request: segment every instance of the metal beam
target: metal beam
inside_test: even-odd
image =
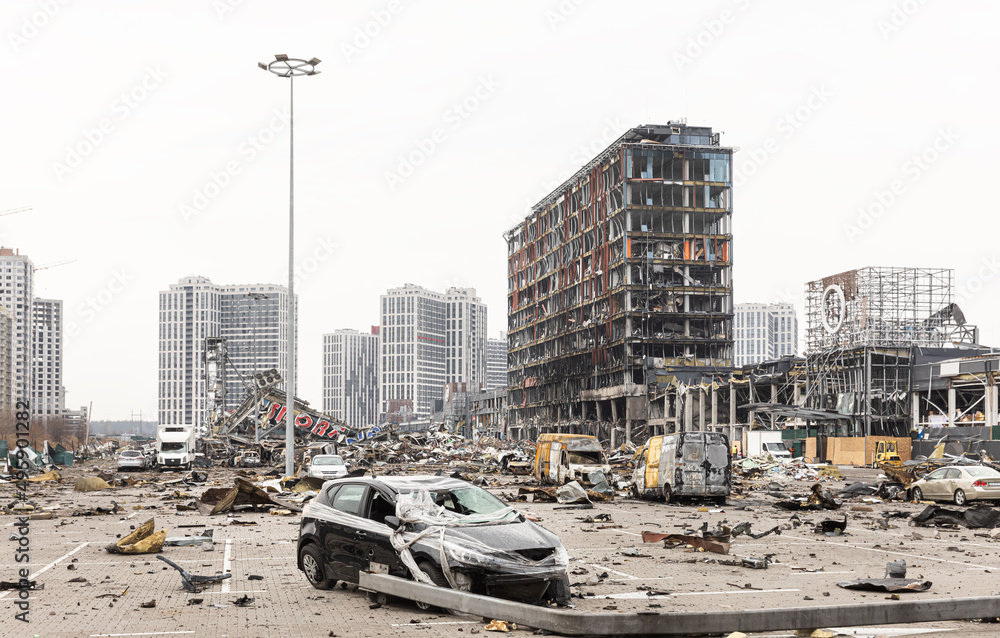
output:
[[[693,612],[585,612],[530,605],[423,584],[389,575],[360,572],[360,588],[425,603],[467,614],[510,621],[539,629],[575,636],[636,636],[721,633],[735,631],[748,632],[896,624],[975,619],[1000,616],[1000,597],[984,597],[874,602],[846,605]]]

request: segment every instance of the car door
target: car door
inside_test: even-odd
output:
[[[405,577],[409,575],[408,570],[399,558],[398,554],[391,544],[390,537],[393,531],[385,521],[385,516],[395,516],[395,504],[392,497],[373,486],[366,495],[365,514],[365,522],[357,529],[358,545],[365,562],[363,569],[379,573],[389,573],[393,575]]]
[[[327,551],[330,567],[337,579],[353,582],[357,582],[362,560],[362,553],[357,542],[358,523],[363,520],[359,515],[368,485],[361,483],[351,483],[340,486],[330,500],[331,507],[338,512],[326,523],[323,544]]]
[[[946,489],[943,495],[945,497],[953,497],[955,491],[962,486],[959,484],[962,477],[961,471],[957,468],[949,468],[946,473],[945,478],[942,482]]]
[[[653,437],[648,442],[648,447],[643,459],[645,467],[644,476],[644,488],[647,490],[658,490],[660,483],[660,457],[662,450],[663,437]]]
[[[945,494],[946,486],[945,482],[946,468],[941,468],[932,472],[925,477],[925,483],[922,489],[925,497],[932,498],[939,498]]]

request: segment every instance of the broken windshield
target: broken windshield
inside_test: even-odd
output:
[[[472,486],[449,490],[429,491],[431,497],[436,504],[451,512],[464,515],[479,515],[490,514],[504,509],[508,506],[488,492],[477,487]]]

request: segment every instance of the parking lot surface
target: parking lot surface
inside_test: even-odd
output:
[[[74,480],[110,467],[108,461],[95,461],[64,470],[62,483],[33,484],[28,499],[58,517],[30,522],[30,577],[44,587],[30,594],[30,624],[15,621],[17,591],[0,592],[7,617],[0,625],[0,636],[88,637],[147,636],[211,637],[240,636],[465,636],[485,632],[483,619],[420,610],[410,601],[391,599],[381,606],[353,587],[322,591],[311,588],[297,568],[294,556],[299,517],[247,511],[211,517],[192,511],[178,512],[175,505],[193,500],[208,487],[231,486],[235,470],[211,468],[206,486],[155,485],[180,475],[146,472],[123,474],[149,483],[90,492],[73,492]],[[905,517],[891,516],[884,530],[883,513],[919,513],[924,504],[847,499],[839,510],[792,513],[772,506],[778,498],[748,489],[724,505],[694,503],[668,504],[619,497],[587,509],[568,509],[555,503],[519,502],[514,506],[560,536],[568,551],[577,611],[713,611],[883,602],[889,594],[838,588],[837,581],[883,577],[887,561],[906,560],[908,577],[932,581],[927,592],[899,594],[902,600],[919,600],[996,595],[1000,589],[1000,544],[985,530],[912,528]],[[181,588],[180,574],[151,555],[109,554],[104,548],[150,517],[171,537],[213,530],[214,544],[164,548],[163,555],[195,574],[231,573],[233,577],[194,595]],[[781,531],[759,538],[735,537],[729,555],[642,542],[641,532],[693,533],[746,522],[756,534],[779,525]],[[965,636],[1000,635],[1000,626],[967,621],[874,628],[827,628],[848,636]],[[7,553],[0,557],[0,580],[17,579],[16,542],[7,540],[17,520],[10,515],[0,518]],[[835,490],[857,480],[877,482],[878,470],[843,468],[845,479],[823,485]],[[528,477],[491,476],[489,490],[511,496]],[[846,534],[830,537],[813,531],[822,519],[842,520],[847,515]],[[766,570],[719,563],[739,557],[770,558]],[[785,481],[782,495],[806,494],[812,483]],[[13,486],[1,486],[5,503],[13,498]],[[523,626],[513,633],[527,636],[534,630]],[[114,511],[118,513],[94,513],[98,507]]]

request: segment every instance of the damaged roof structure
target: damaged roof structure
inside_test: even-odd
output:
[[[954,301],[954,270],[939,268],[864,267],[806,283],[806,354],[735,368],[731,366],[732,303],[728,194],[715,200],[662,199],[676,188],[692,187],[694,193],[714,193],[715,178],[701,184],[698,170],[721,179],[729,164],[720,164],[731,150],[719,147],[722,159],[700,147],[678,148],[688,127],[634,128],[533,209],[531,216],[509,232],[509,435],[532,439],[545,430],[594,434],[615,446],[657,434],[701,430],[725,431],[735,441],[746,428],[819,427],[826,437],[908,437],[911,431],[938,425],[998,425],[998,393],[993,371],[1000,369],[1000,358],[976,343],[979,334]]]

